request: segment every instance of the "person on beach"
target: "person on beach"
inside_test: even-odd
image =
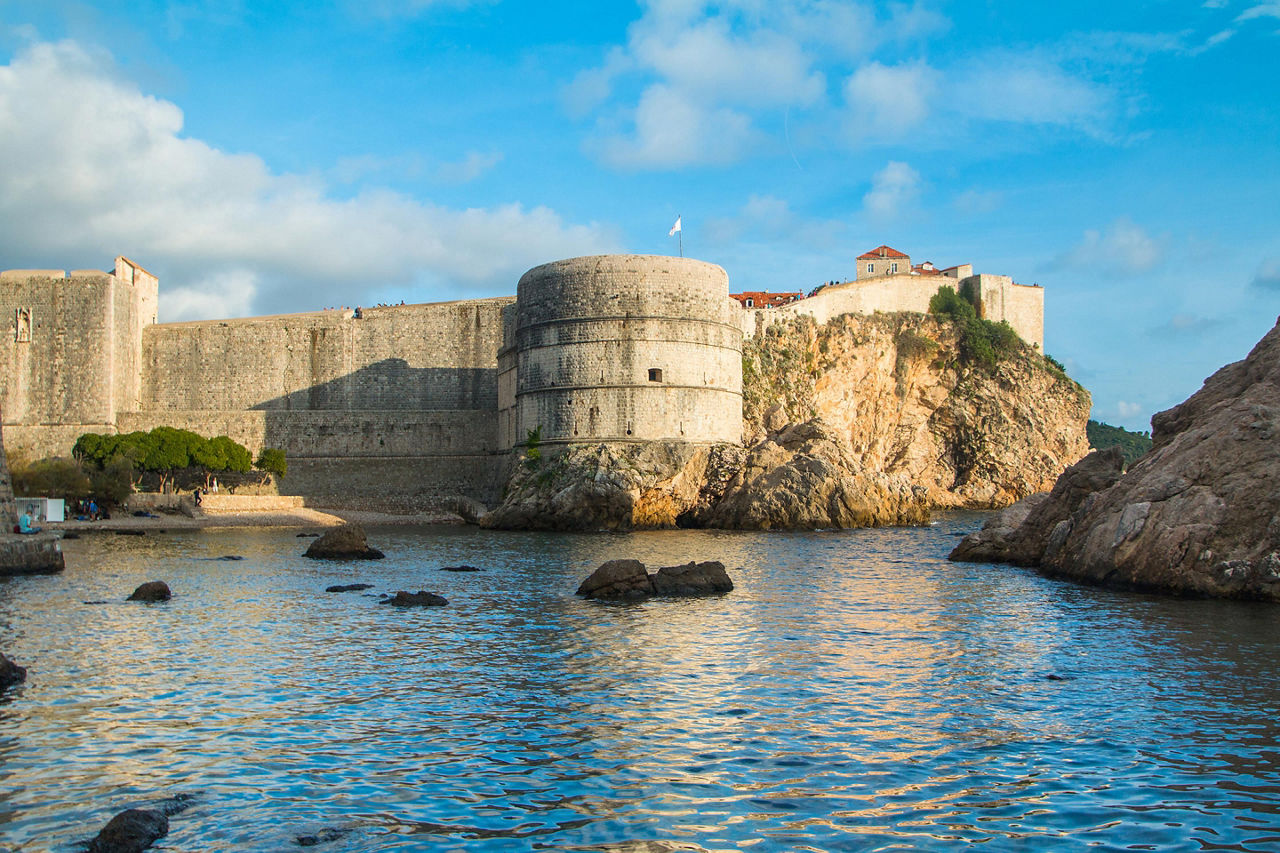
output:
[[[18,533],[23,534],[32,534],[39,533],[41,528],[32,526],[32,520],[31,516],[28,512],[24,512],[19,518]]]
[[[193,499],[195,507],[200,507],[202,504],[202,491],[198,486],[193,492]]]

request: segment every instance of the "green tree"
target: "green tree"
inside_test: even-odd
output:
[[[287,461],[285,453],[282,449],[274,448],[263,448],[259,455],[258,460],[253,464],[259,469],[267,472],[279,478],[283,478],[287,473]]]

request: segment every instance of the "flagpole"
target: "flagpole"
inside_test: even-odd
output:
[[[683,257],[682,240],[682,230],[678,232],[678,237],[679,253],[681,258]]]

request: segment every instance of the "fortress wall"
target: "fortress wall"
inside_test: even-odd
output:
[[[458,495],[473,498],[490,507],[498,503],[510,471],[510,459],[505,453],[440,458],[419,456],[347,459],[333,458],[301,458],[289,460],[288,475],[278,483],[281,494],[304,496],[308,506],[392,512],[437,509],[448,503],[442,500]]]
[[[782,318],[804,314],[811,316],[821,325],[836,317],[848,313],[870,314],[878,311],[887,313],[905,311],[927,313],[930,300],[943,283],[955,288],[957,281],[941,276],[883,276],[826,287],[813,296],[773,309],[757,309],[744,311],[741,322],[745,335],[755,335]]]
[[[278,483],[281,494],[306,496],[309,504],[356,509],[407,510],[433,506],[442,496],[463,495],[491,504],[497,501],[505,476],[505,456],[496,453],[497,427],[493,411],[366,411],[362,412],[257,410],[253,411],[180,411],[121,413],[119,431],[146,431],[162,425],[188,429],[204,435],[225,434],[248,447],[255,458],[264,446],[285,449],[289,474]]]
[[[114,421],[113,355],[116,341],[113,321],[116,298],[114,277],[99,271],[68,278],[60,271],[38,271],[30,276],[23,271],[9,271],[0,275],[0,367],[6,379],[0,386],[0,409],[7,425],[76,424],[108,425]],[[46,443],[32,435],[13,435],[12,450],[25,453]]]
[[[483,454],[496,448],[496,424],[492,411],[424,411],[292,412],[259,410],[255,411],[181,411],[122,413],[117,424],[120,432],[147,431],[162,425],[190,430],[206,436],[227,435],[247,447],[255,456],[264,447],[283,448],[290,460],[296,457],[377,457],[410,456],[436,457]]]
[[[533,268],[519,282],[516,352],[517,369],[515,441],[521,440],[528,429],[541,426],[543,441],[628,440],[741,441],[741,307],[728,297],[728,279],[722,268],[703,262],[672,257],[611,255],[570,259]]]
[[[502,343],[502,310],[514,301],[510,298],[363,309],[361,320],[346,312],[332,311],[274,317],[152,326],[145,331],[143,347],[144,377],[142,409],[155,411],[268,409],[314,411],[496,409],[497,352]]]
[[[782,318],[804,314],[811,316],[821,325],[844,313],[907,312],[927,313],[930,299],[944,285],[958,290],[963,283],[970,282],[979,289],[983,317],[996,322],[1006,320],[1024,340],[1043,350],[1043,288],[1015,284],[1009,276],[981,274],[958,280],[945,276],[900,276],[880,277],[826,287],[813,296],[773,309],[750,309],[741,311],[739,322],[745,336],[754,336]]]
[[[964,281],[977,287],[980,295],[981,317],[995,322],[1006,321],[1026,341],[1043,351],[1043,288],[1015,284],[1010,277],[985,274],[979,274]]]
[[[115,411],[137,411],[141,405],[141,386],[142,364],[141,342],[144,328],[156,322],[158,302],[158,280],[152,275],[123,257],[116,257],[115,292],[112,324],[115,329],[113,347],[113,396]]]

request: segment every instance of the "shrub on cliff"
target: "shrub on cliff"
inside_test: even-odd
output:
[[[942,285],[938,290],[936,294],[930,298],[929,307],[929,313],[949,317],[958,320],[972,319],[977,317],[975,306],[967,299],[950,286]]]
[[[1000,362],[1018,353],[1024,345],[1020,337],[1006,321],[994,322],[980,318],[971,299],[973,292],[959,293],[949,286],[943,285],[930,300],[929,310],[931,314],[950,318],[956,324],[959,335],[959,352],[961,364],[992,373]]]

